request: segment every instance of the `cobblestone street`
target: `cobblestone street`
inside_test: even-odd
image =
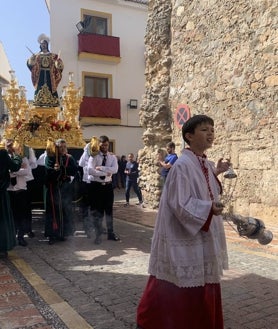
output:
[[[13,305],[7,310],[8,306],[3,303],[4,285],[0,283],[0,329],[30,328],[83,329],[91,328],[98,329],[135,329],[136,309],[148,277],[147,272],[149,253],[155,215],[154,211],[131,204],[129,208],[124,208],[122,199],[115,202],[115,232],[121,236],[121,242],[108,241],[104,235],[102,245],[95,245],[93,239],[88,239],[84,234],[81,220],[77,218],[76,223],[77,227],[76,234],[65,241],[49,246],[43,235],[42,217],[39,215],[34,217],[35,239],[28,239],[29,244],[27,248],[16,247],[10,258],[11,262],[0,261],[0,274],[7,267],[15,283],[19,283],[39,313],[30,313],[28,325],[20,315],[21,325],[4,324]],[[225,224],[229,250],[230,270],[226,272],[222,284],[223,303],[225,322],[225,329],[275,329],[278,322],[277,245],[276,241],[277,229],[270,223],[268,228],[272,230],[275,236],[271,244],[262,247],[256,240],[248,240],[240,237],[229,225]],[[17,302],[16,312],[23,315],[27,312],[25,303]]]

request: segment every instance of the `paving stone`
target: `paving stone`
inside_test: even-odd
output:
[[[117,194],[115,206],[115,231],[121,236],[121,242],[108,241],[104,238],[101,245],[96,245],[84,235],[82,222],[78,213],[76,220],[77,234],[66,241],[49,246],[43,236],[43,220],[38,217],[34,225],[36,237],[28,240],[28,247],[24,248],[15,247],[17,255],[31,267],[35,273],[82,317],[87,321],[88,328],[99,329],[135,329],[136,309],[148,278],[147,271],[151,241],[156,212],[131,205],[128,209],[123,207],[124,202]],[[278,251],[275,241],[266,246],[259,245],[257,241],[244,239],[237,234],[231,226],[225,223],[228,244],[230,263],[230,270],[225,271],[225,275],[221,283],[225,324],[225,329],[274,329],[278,322],[278,304],[277,300],[278,292],[277,281],[278,277],[277,260]],[[37,328],[46,329],[50,323],[54,329],[84,329],[82,328],[72,328],[70,323],[65,324],[37,295],[34,288],[22,289],[22,274],[11,273],[14,264],[0,260],[0,309],[5,313],[6,308],[3,296],[9,296],[11,307],[16,307],[17,313],[23,312],[22,303],[15,303],[15,296],[30,298],[26,312],[31,311],[32,304],[37,308],[45,323],[39,323]],[[0,328],[6,316],[0,313]],[[277,232],[276,225],[272,224],[272,231]]]

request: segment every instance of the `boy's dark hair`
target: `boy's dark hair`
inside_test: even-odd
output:
[[[182,136],[184,140],[187,144],[191,144],[190,143],[185,136],[187,132],[188,133],[194,134],[195,128],[199,125],[203,123],[208,123],[213,126],[214,126],[214,122],[213,119],[205,115],[195,115],[189,119],[183,124],[182,131]]]
[[[174,142],[170,142],[168,143],[167,143],[166,147],[172,148],[175,149],[175,143]]]
[[[103,135],[99,137],[99,142],[102,143],[109,142],[109,138],[107,136]]]

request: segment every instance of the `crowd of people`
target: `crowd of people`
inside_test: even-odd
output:
[[[43,195],[45,215],[45,221],[44,234],[50,246],[58,241],[64,241],[75,232],[75,225],[73,215],[73,198],[75,186],[73,182],[77,181],[80,199],[81,213],[85,232],[88,238],[95,236],[94,242],[99,245],[102,241],[102,235],[107,233],[107,240],[120,241],[119,236],[114,232],[113,219],[114,188],[124,188],[127,204],[129,203],[130,191],[132,186],[138,197],[138,205],[143,203],[142,193],[138,185],[138,177],[139,173],[138,164],[131,152],[128,156],[128,162],[125,155],[118,157],[109,151],[109,138],[103,135],[98,138],[94,136],[84,149],[80,159],[76,159],[68,152],[66,140],[60,139],[53,141],[48,139],[45,152],[37,158],[33,149],[25,146],[20,147],[15,140],[6,140],[1,143],[1,150],[11,159],[5,173],[8,177],[1,177],[3,187],[7,201],[6,207],[0,210],[4,217],[6,212],[10,215],[9,219],[14,225],[9,232],[14,230],[18,246],[27,247],[26,235],[32,239],[35,235],[32,229],[32,199],[31,195],[34,177],[33,170],[39,167],[44,169],[40,173],[40,185],[43,189]],[[0,249],[6,255],[11,248],[8,244]],[[20,168],[14,167],[14,161],[20,161]],[[105,225],[102,223],[105,218]],[[2,242],[6,240],[3,237]]]
[[[223,223],[221,215],[224,207],[220,200],[222,188],[217,176],[229,168],[230,163],[221,159],[215,164],[207,159],[205,151],[212,146],[214,139],[214,120],[206,115],[195,115],[182,126],[182,137],[188,146],[183,149],[179,158],[175,152],[175,145],[172,141],[166,145],[166,154],[158,153],[157,164],[161,169],[160,173],[163,181],[163,188],[152,241],[149,264],[149,278],[137,310],[137,329],[182,329],[186,327],[193,329],[224,329],[222,310],[220,280],[224,269],[228,268],[227,250]],[[114,188],[125,188],[126,206],[129,206],[130,191],[132,186],[138,198],[138,205],[143,204],[142,194],[138,184],[139,168],[133,152],[119,158],[109,151],[109,138],[104,135],[98,138],[94,137],[85,147],[81,158],[77,161],[68,153],[66,141],[62,139],[48,143],[45,153],[37,160],[32,149],[25,153],[13,140],[0,144],[0,194],[1,198],[0,209],[0,257],[7,257],[7,252],[16,245],[16,237],[20,246],[27,246],[24,235],[35,236],[32,231],[31,202],[28,192],[28,181],[33,179],[32,170],[40,161],[45,167],[45,235],[50,245],[58,241],[64,241],[68,235],[72,235],[75,229],[72,214],[73,183],[81,169],[82,213],[84,228],[88,238],[94,237],[94,244],[100,244],[105,233],[108,240],[119,241],[119,236],[114,232],[113,217]]]

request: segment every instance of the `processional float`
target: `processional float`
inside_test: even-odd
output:
[[[52,95],[47,86],[43,86],[40,92],[36,97],[36,101],[29,103],[26,98],[26,91],[24,86],[18,86],[14,71],[10,71],[11,77],[10,85],[2,88],[2,97],[8,111],[8,121],[5,123],[3,135],[4,139],[13,139],[21,145],[36,149],[44,149],[48,139],[56,140],[60,138],[65,139],[69,148],[82,148],[85,144],[79,122],[79,109],[82,99],[82,92],[81,88],[76,88],[73,81],[73,73],[69,72],[69,78],[68,85],[63,88],[60,100],[60,106],[51,106],[53,100]]]

